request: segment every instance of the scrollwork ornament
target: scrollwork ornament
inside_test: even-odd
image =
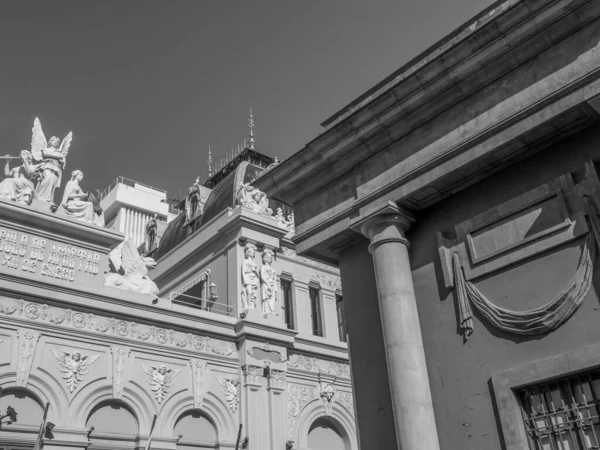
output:
[[[192,370],[193,387],[194,408],[201,409],[203,405],[204,396],[206,392],[205,384],[209,370],[207,362],[205,361],[195,359],[190,361],[190,365]]]

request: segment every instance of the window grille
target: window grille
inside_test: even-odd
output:
[[[589,372],[562,378],[523,389],[517,392],[522,408],[530,448],[534,450],[580,450],[600,449],[600,369]]]

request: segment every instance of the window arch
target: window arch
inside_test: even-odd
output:
[[[178,418],[174,428],[174,437],[178,439],[177,444],[177,449],[180,450],[203,448],[218,448],[218,440],[216,428],[210,419],[205,416],[200,410],[192,410],[184,413]]]
[[[349,439],[342,426],[341,426],[334,420],[329,417],[319,417],[310,426],[308,434],[308,448],[311,450],[350,450],[351,448]]]
[[[128,406],[120,402],[114,401],[105,401],[94,407],[86,422],[86,428],[89,430],[93,427],[92,431],[89,438],[91,442],[90,448],[106,448],[107,445],[118,448],[135,448],[139,431],[139,427],[137,419],[135,415]]]
[[[0,415],[5,414],[8,407],[12,407],[17,413],[17,421],[10,425],[6,426],[6,430],[21,431],[26,431],[34,429],[38,429],[42,420],[43,413],[43,409],[38,399],[27,390],[18,388],[4,389],[0,398]]]

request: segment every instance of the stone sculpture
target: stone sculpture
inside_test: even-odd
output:
[[[269,207],[269,202],[265,193],[254,187],[249,184],[240,183],[237,196],[239,204],[250,209],[254,212],[260,214],[272,216],[273,212]]]
[[[173,379],[180,373],[182,369],[168,369],[164,364],[157,367],[145,364],[141,364],[143,369],[147,376],[147,380],[159,405],[162,402],[168,390],[173,384]]]
[[[266,314],[275,314],[275,304],[277,300],[276,275],[276,270],[272,267],[273,253],[271,250],[265,250],[262,255],[263,264],[260,269],[260,277],[262,301],[262,312]]]
[[[53,352],[57,360],[59,361],[58,368],[66,382],[68,390],[72,393],[76,389],[79,382],[82,381],[82,376],[88,374],[89,366],[97,360],[99,356],[82,356],[80,352],[76,351],[72,353],[52,349]]]
[[[90,199],[93,196],[89,193],[84,193],[79,184],[83,178],[83,173],[79,170],[72,171],[71,178],[65,187],[61,205],[61,211],[68,217],[77,219],[81,221],[91,223],[98,226],[104,226],[104,215],[101,208],[99,215],[97,212],[99,206],[94,204]]]
[[[35,161],[40,163],[39,170],[41,178],[36,188],[34,195],[35,199],[47,202],[53,204],[54,192],[61,182],[62,173],[66,164],[66,160],[73,136],[71,131],[62,141],[58,137],[54,136],[47,141],[43,132],[40,121],[36,117],[32,131],[31,152]]]
[[[158,287],[148,276],[148,268],[155,268],[156,262],[151,258],[142,258],[139,254],[135,245],[131,239],[127,239],[109,253],[109,258],[111,271],[105,275],[104,285],[118,288],[138,293],[156,296],[158,293]]]
[[[324,407],[327,415],[331,415],[332,411],[333,404],[333,400],[335,395],[335,391],[334,384],[336,380],[336,379],[328,383],[319,380],[320,387],[320,391],[319,395],[323,402]]]
[[[277,212],[275,216],[274,216],[277,221],[277,225],[281,228],[285,229],[289,235],[293,235],[295,232],[294,215],[292,211],[286,218],[283,212],[282,208],[277,208]]]
[[[33,157],[31,153],[25,149],[20,152],[21,165],[10,169],[10,156],[6,155],[6,161],[4,174],[7,178],[0,182],[0,198],[14,201],[20,204],[30,205],[32,201],[35,188],[35,182],[39,177],[37,170],[40,166],[33,163]]]
[[[242,310],[251,309],[256,309],[257,293],[260,280],[257,266],[253,260],[255,255],[256,247],[252,244],[246,244],[245,249],[244,247],[245,258],[242,264],[241,272],[243,287],[241,295],[242,303]]]
[[[151,252],[154,248],[156,244],[157,228],[157,214],[155,213],[153,217],[147,222],[145,229],[145,253]]]

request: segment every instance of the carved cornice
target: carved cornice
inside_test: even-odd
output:
[[[24,320],[35,322],[44,322],[64,328],[78,329],[86,332],[107,334],[119,338],[124,338],[137,341],[150,342],[158,345],[216,355],[224,357],[237,358],[237,351],[234,343],[216,340],[207,336],[202,336],[190,333],[183,333],[171,330],[124,320],[75,311],[58,307],[4,297],[0,297],[0,316],[14,316]]]
[[[285,256],[302,262],[308,265],[318,268],[338,277],[340,276],[340,272],[338,268],[328,265],[318,261],[307,258],[303,256],[298,255],[294,249],[287,247],[281,247],[282,253]]]

